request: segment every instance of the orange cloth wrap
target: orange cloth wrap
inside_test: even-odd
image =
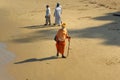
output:
[[[64,54],[65,42],[66,41],[57,41],[56,44],[57,52],[60,52],[58,53]]]
[[[65,41],[65,40],[68,36],[67,30],[66,29],[62,30],[64,29],[60,29],[59,31],[58,29],[57,35],[56,35],[58,40],[61,41]]]
[[[56,35],[57,40],[56,43],[57,53],[59,53],[64,54],[65,44],[65,40],[68,36],[67,31],[66,29],[59,29]]]

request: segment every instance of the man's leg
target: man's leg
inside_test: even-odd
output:
[[[61,17],[59,17],[58,20],[58,26],[62,25],[61,24]]]
[[[46,20],[45,26],[46,25],[48,25],[48,16],[45,16]]]
[[[55,17],[55,21],[54,25],[58,24],[57,23],[57,17]]]
[[[48,23],[49,21],[49,25],[51,25],[51,17],[49,15]]]

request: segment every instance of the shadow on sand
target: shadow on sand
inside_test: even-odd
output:
[[[48,57],[39,59],[34,58],[28,59],[21,61],[13,63],[15,64],[19,64],[31,62],[41,61],[45,61],[50,60],[61,59],[56,56],[50,56],[52,57]]]
[[[57,28],[44,28],[46,29],[41,29],[30,33],[26,33],[21,35],[16,35],[16,37],[14,37],[11,41],[11,42],[18,43],[27,43],[36,42],[42,40],[53,40],[57,30],[55,29]]]
[[[57,27],[54,25],[34,25],[30,26],[26,26],[21,28],[33,29],[46,28],[53,27]]]
[[[120,35],[119,37],[120,33],[120,18],[119,16],[120,12],[115,12],[113,13],[107,13],[103,16],[99,16],[94,18],[91,18],[91,19],[99,21],[109,21],[111,22],[98,26],[90,26],[89,28],[81,29],[69,29],[68,31],[71,37],[74,38],[87,38],[98,39],[102,39],[105,41],[100,44],[107,45],[116,46],[120,46]],[[53,40],[57,30],[56,28],[44,28],[46,29],[41,29],[34,32],[28,34],[32,34],[29,36],[30,35],[25,35],[26,37],[21,36],[21,37],[11,40],[14,42],[21,43],[27,43],[31,42],[29,43],[36,41],[34,42],[41,40]],[[40,28],[44,27],[43,25],[39,26],[41,25],[36,26],[38,25],[34,26],[28,26],[23,28],[35,29],[36,27],[36,29],[42,27]],[[87,25],[87,22],[86,23]]]
[[[114,46],[120,46],[120,16],[119,18],[120,12],[116,12],[114,13],[108,13],[103,16],[99,16],[91,19],[94,19],[92,20],[103,21],[109,21],[111,22],[103,25],[97,26],[93,26],[93,27],[91,26],[90,28],[80,29],[69,30],[70,33],[72,37],[83,38],[99,39],[103,39],[104,41],[101,43],[99,44]]]

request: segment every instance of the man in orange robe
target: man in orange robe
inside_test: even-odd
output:
[[[65,43],[65,39],[69,38],[68,39],[69,42],[71,37],[67,35],[69,34],[68,33],[65,27],[66,27],[66,24],[64,22],[61,26],[62,28],[58,30],[58,31],[56,35],[56,45],[57,51],[57,55],[58,57],[60,52],[62,56],[62,58],[66,58],[64,55]]]

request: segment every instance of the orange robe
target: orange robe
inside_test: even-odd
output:
[[[63,54],[64,54],[65,43],[65,39],[68,38],[68,34],[66,29],[59,29],[56,35],[57,39],[56,44],[57,52]]]

